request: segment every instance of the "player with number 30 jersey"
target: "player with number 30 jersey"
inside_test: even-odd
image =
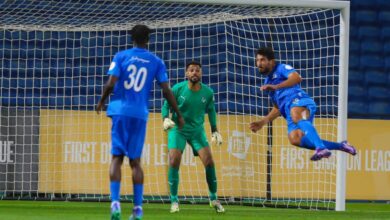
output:
[[[118,77],[118,83],[114,86],[113,93],[107,112],[107,116],[120,115],[138,118],[146,121],[148,118],[148,101],[151,87],[155,78],[159,84],[168,82],[168,79],[165,65],[161,59],[147,50],[147,49],[136,47],[128,50],[118,52],[113,59],[108,74]]]
[[[112,156],[110,167],[111,216],[111,220],[121,220],[120,196],[121,172],[124,156],[128,157],[130,161],[130,166],[132,170],[134,206],[130,220],[140,220],[143,216],[142,204],[143,196],[143,171],[141,167],[140,159],[144,143],[148,116],[148,103],[149,95],[154,79],[156,79],[163,91],[163,95],[173,107],[176,114],[178,114],[178,121],[180,129],[184,124],[184,120],[181,115],[176,102],[169,85],[165,66],[161,59],[151,53],[146,49],[149,39],[150,29],[144,25],[135,25],[131,31],[131,37],[135,48],[118,52],[114,57],[108,72],[109,78],[106,84],[101,98],[96,108],[97,114],[101,111],[108,96],[113,93],[107,110],[107,114],[112,120],[111,136],[112,142],[112,146],[111,150]]]

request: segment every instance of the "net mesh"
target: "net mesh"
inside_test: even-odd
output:
[[[0,41],[1,101],[0,172],[0,195],[4,198],[67,199],[109,200],[108,168],[110,160],[110,121],[103,115],[98,115],[93,111],[107,79],[106,72],[115,52],[133,47],[128,31],[134,24],[141,23],[150,26],[153,31],[148,49],[163,59],[167,65],[171,86],[184,80],[185,62],[196,59],[202,63],[203,73],[202,81],[214,90],[219,129],[224,139],[224,144],[220,147],[211,146],[216,165],[218,181],[218,195],[226,202],[243,204],[334,209],[336,174],[336,157],[314,163],[308,161],[312,152],[291,146],[287,139],[287,130],[284,120],[278,119],[271,125],[255,134],[249,132],[249,123],[267,114],[271,106],[267,95],[259,91],[259,86],[265,81],[255,69],[254,56],[257,48],[272,45],[280,62],[292,65],[303,77],[302,87],[318,104],[315,123],[321,137],[328,140],[336,140],[337,132],[340,11],[332,9],[177,3],[146,1],[109,0],[95,1],[27,1],[4,1],[0,8]],[[162,130],[161,108],[163,99],[157,83],[151,92],[149,121],[142,161],[145,174],[145,200],[167,202],[168,195],[166,134]],[[186,150],[181,164],[179,193],[181,201],[208,201],[208,191],[203,167],[199,159],[194,157],[190,150]],[[132,199],[131,171],[125,166],[123,170],[123,182],[121,191],[124,199]],[[207,119],[205,129],[210,133]]]

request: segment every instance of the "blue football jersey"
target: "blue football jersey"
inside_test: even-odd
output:
[[[283,117],[287,118],[286,117],[284,108],[296,98],[310,98],[308,94],[302,90],[299,84],[293,85],[295,86],[279,89],[275,91],[270,91],[269,94],[273,103],[277,105]],[[266,77],[264,84],[270,84],[275,85],[279,84],[288,79],[289,74],[297,71],[292,66],[284,64],[277,64],[274,69],[273,72]]]
[[[108,74],[119,78],[114,87],[113,92],[107,111],[107,116],[119,115],[133,117],[147,120],[149,111],[148,110],[149,94],[155,78],[158,83],[168,82],[165,63],[158,57],[145,49],[135,47],[131,49],[118,52],[114,57],[109,69]]]

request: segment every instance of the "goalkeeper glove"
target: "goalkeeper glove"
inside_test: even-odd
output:
[[[222,145],[222,137],[220,133],[216,131],[212,133],[212,143],[218,146],[218,147]]]
[[[163,122],[163,127],[165,132],[166,131],[175,126],[174,120],[173,122],[171,119],[167,118],[165,118]]]

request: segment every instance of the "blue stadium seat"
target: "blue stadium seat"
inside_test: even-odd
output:
[[[353,100],[356,101],[363,101],[367,96],[367,92],[366,88],[361,85],[350,85],[348,89],[348,95],[351,101]]]
[[[382,27],[381,31],[380,35],[381,33],[381,38],[382,40],[386,40],[390,39],[390,27]]]
[[[390,23],[390,11],[386,11],[382,10],[384,11],[380,11],[378,17],[379,22],[386,25],[388,23]]]
[[[374,0],[370,1],[364,0],[354,0],[352,1],[351,2],[351,10],[352,8],[354,12],[355,10],[368,9],[375,9],[377,7],[375,3],[372,1],[376,1]]]
[[[365,69],[372,69],[370,68],[377,69],[382,69],[384,65],[384,62],[383,57],[382,57],[378,55],[366,55],[362,54],[364,55],[360,56],[360,66]]]
[[[378,15],[376,11],[374,10],[359,10],[355,12],[356,14],[356,22],[360,25],[376,25],[378,21],[377,22]]]
[[[368,88],[368,95],[371,103],[372,100],[379,100],[388,101],[390,96],[389,93],[389,89],[387,87],[383,86],[384,87],[376,86],[372,86]]]
[[[384,63],[385,61],[385,69],[388,73],[390,70],[390,56],[386,56],[385,59]]]
[[[373,101],[369,103],[369,113],[373,115],[389,115],[390,113],[390,104],[388,102],[378,101]]]
[[[356,54],[350,54],[349,59],[349,69],[351,69],[355,70],[359,68],[360,61],[359,60],[359,56]]]
[[[372,41],[368,40],[361,43],[361,54],[365,54],[369,53],[374,54],[381,55],[383,51],[384,45],[383,47],[383,42],[379,41]]]
[[[388,42],[384,41],[386,42],[383,47],[384,53],[386,55],[390,55],[390,42]]]
[[[348,76],[350,84],[351,85],[356,85],[354,84],[361,85],[363,83],[364,83],[365,74],[363,72],[354,70],[349,70]]]
[[[351,25],[350,28],[350,39],[353,40],[357,38],[359,34],[359,29],[357,25]]]
[[[359,34],[359,39],[360,39],[364,41],[368,39],[369,38],[378,39],[380,35],[380,31],[381,31],[379,27],[375,26],[361,26],[359,29],[358,36]]]
[[[376,4],[379,8],[380,6],[380,9],[385,10],[389,10],[390,8],[390,1],[386,0],[376,0]],[[370,2],[372,1],[368,1],[366,2]]]
[[[352,38],[349,45],[349,49],[350,53],[359,53],[360,49],[360,42],[356,40],[352,40]]]
[[[358,118],[360,115],[364,115],[368,113],[368,107],[367,103],[361,101],[349,100],[348,103],[348,117],[352,117],[355,115],[357,115]]]
[[[382,71],[366,70],[364,76],[365,74],[365,82],[370,85],[386,85],[387,83],[387,79],[389,74],[386,73]]]

